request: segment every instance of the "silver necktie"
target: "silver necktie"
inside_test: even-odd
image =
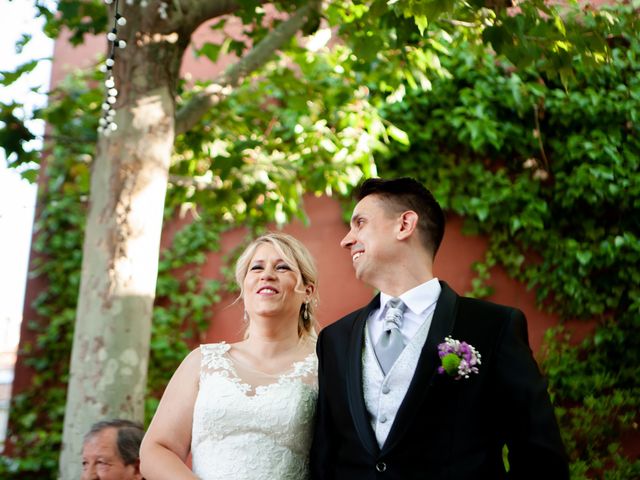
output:
[[[392,298],[387,303],[387,310],[384,318],[383,333],[374,348],[378,361],[385,375],[386,375],[393,365],[405,346],[400,329],[406,305],[398,298]]]

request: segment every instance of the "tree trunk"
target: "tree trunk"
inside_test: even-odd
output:
[[[114,418],[143,420],[145,392],[152,312],[156,283],[163,212],[170,160],[175,134],[175,86],[185,42],[175,34],[164,39],[148,41],[150,36],[138,33],[126,43],[137,46],[118,53],[114,74],[119,92],[115,122],[119,128],[108,137],[101,135],[93,166],[89,214],[85,232],[81,281],[73,342],[60,464],[60,478],[74,480],[80,478],[83,437],[95,421]],[[141,26],[133,25],[132,31],[141,32]]]
[[[74,480],[80,478],[83,437],[95,421],[114,418],[143,419],[152,312],[156,283],[163,210],[171,155],[176,132],[175,97],[181,59],[198,21],[177,21],[173,28],[161,19],[148,15],[156,10],[148,9],[144,15],[127,15],[128,48],[117,55],[114,73],[118,95],[117,130],[108,137],[101,137],[93,167],[89,215],[86,225],[80,288],[73,342],[60,463],[60,478]],[[188,130],[220,97],[226,95],[248,74],[263,64],[298,31],[319,3],[312,0],[275,29],[224,74],[221,83],[225,88],[221,94],[206,92],[189,104],[181,118],[181,132]],[[205,5],[204,11],[217,14],[237,8],[234,2],[217,5],[185,2],[185,12],[196,12],[188,6]]]

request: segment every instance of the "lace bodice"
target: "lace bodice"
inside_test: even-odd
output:
[[[288,371],[280,375],[275,376],[255,371],[236,361],[229,355],[230,345],[225,343],[201,345],[202,358],[199,389],[194,409],[192,436],[192,464],[194,473],[203,480],[223,479],[228,480],[299,480],[308,478],[308,461],[317,393],[317,359],[315,354],[308,355],[304,360],[294,363]]]

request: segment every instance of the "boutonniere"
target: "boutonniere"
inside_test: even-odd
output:
[[[438,373],[455,377],[455,381],[462,378],[469,378],[469,373],[478,373],[478,369],[477,365],[481,364],[481,356],[474,347],[466,343],[454,339],[448,335],[443,343],[438,344],[438,353],[442,364],[438,369]]]

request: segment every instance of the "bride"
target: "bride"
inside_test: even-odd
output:
[[[218,343],[202,345],[189,354],[175,372],[166,389],[142,443],[140,451],[142,473],[147,480],[200,478],[204,480],[223,479],[253,480],[304,479],[308,477],[308,460],[317,392],[317,359],[315,355],[315,329],[314,308],[317,279],[316,269],[308,250],[297,240],[287,234],[271,233],[258,238],[250,244],[237,261],[236,275],[245,309],[245,319],[248,324],[245,339],[237,343]],[[185,465],[191,452],[192,470]]]

